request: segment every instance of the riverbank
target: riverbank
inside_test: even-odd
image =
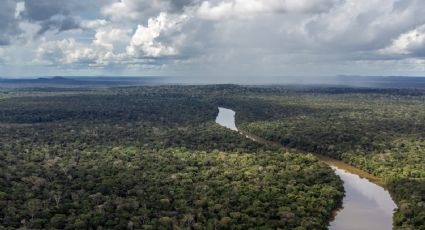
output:
[[[350,230],[365,229],[359,228],[359,224],[364,225],[369,229],[379,230],[380,229],[384,230],[392,228],[392,218],[394,211],[397,207],[390,192],[386,188],[384,181],[380,178],[344,162],[324,155],[291,149],[284,146],[278,143],[270,141],[258,136],[238,128],[238,132],[247,137],[257,142],[277,148],[285,149],[292,152],[298,152],[306,154],[311,154],[334,169],[336,174],[343,180],[344,184],[345,195],[344,200],[340,203],[339,207],[334,210],[331,220],[329,230],[337,230],[341,229]],[[369,206],[367,209],[358,207],[360,202],[364,206]],[[358,224],[357,220],[363,220]]]
[[[369,173],[365,171],[348,164],[340,160],[335,159],[324,155],[302,151],[295,149],[288,148],[278,143],[267,140],[254,134],[248,132],[239,128],[238,127],[238,131],[243,135],[253,140],[263,144],[277,148],[281,148],[285,149],[289,151],[294,151],[306,154],[311,154],[315,156],[320,160],[328,165],[337,167],[353,174],[360,176],[361,178],[365,178],[371,182],[380,186],[385,187],[384,181],[380,178]]]
[[[369,173],[348,164],[342,161],[338,160],[322,155],[288,148],[278,143],[270,141],[241,129],[237,128],[235,120],[235,111],[223,108],[219,108],[219,113],[216,121],[222,121],[224,127],[231,127],[236,131],[252,140],[277,149],[284,149],[293,152],[299,152],[316,156],[319,160],[327,164],[334,169],[335,173],[339,176],[344,183],[345,196],[340,207],[334,210],[333,217],[330,224],[329,229],[334,230],[343,229],[347,230],[368,229],[381,230],[391,229],[393,225],[392,217],[396,206],[389,192],[386,190],[382,179]],[[227,114],[232,114],[232,116],[224,116]]]

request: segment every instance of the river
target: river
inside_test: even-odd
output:
[[[330,224],[329,229],[334,230],[387,230],[392,229],[392,216],[396,206],[389,193],[381,185],[380,179],[361,170],[353,167],[341,161],[324,156],[315,154],[318,158],[332,167],[337,175],[341,178],[344,184],[345,194],[343,201],[343,206],[337,213],[334,219]],[[216,119],[217,123],[227,128],[238,131],[235,121],[235,113],[233,110],[219,107],[219,112]],[[261,141],[261,138],[253,135],[244,135],[256,141]],[[265,140],[261,142],[272,143]]]
[[[235,112],[232,110],[220,107],[219,108],[218,107],[219,111],[217,118],[216,116],[216,123],[220,124],[220,125],[235,131],[237,131],[236,125],[235,122]]]

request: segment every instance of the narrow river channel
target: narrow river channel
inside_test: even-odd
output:
[[[345,196],[343,200],[343,207],[337,213],[334,220],[330,224],[329,229],[334,230],[387,230],[392,229],[392,216],[396,206],[389,193],[380,184],[379,179],[359,169],[353,167],[341,161],[324,156],[315,154],[318,158],[332,167],[337,175],[341,178],[344,184]],[[235,113],[233,110],[219,107],[219,112],[216,119],[216,123],[232,130],[238,131],[235,121]],[[244,133],[248,138],[258,141],[261,139],[260,137],[248,136]]]

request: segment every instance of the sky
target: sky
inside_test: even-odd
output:
[[[61,76],[193,76],[206,79],[217,78],[269,78],[311,76],[359,75],[372,75],[377,76],[390,75],[425,76],[425,1],[421,0],[208,0],[24,0],[0,0],[0,77]]]

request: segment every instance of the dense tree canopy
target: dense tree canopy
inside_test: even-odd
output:
[[[147,87],[75,92],[71,91],[50,92],[40,91],[10,92],[0,102],[0,228],[20,228],[93,229],[101,227],[109,229],[171,229],[239,229],[256,228],[325,229],[334,209],[338,206],[343,194],[341,181],[330,168],[310,155],[306,156],[270,148],[217,125],[213,122],[218,111],[216,99],[227,93],[233,93],[234,86],[212,87]]]
[[[417,89],[378,89],[247,87],[228,85],[206,86],[169,86],[98,89],[38,89],[0,90],[0,224],[0,228],[95,228],[101,226],[105,228],[195,228],[246,229],[252,227],[296,229],[325,229],[335,208],[339,205],[343,194],[341,182],[328,167],[304,152],[318,153],[339,159],[383,178],[399,207],[394,216],[395,229],[425,229],[425,92]],[[258,143],[214,123],[218,105],[235,109],[238,127],[271,141],[277,142],[293,150],[289,152],[274,146]]]
[[[395,228],[406,229],[425,229],[425,153],[425,99],[424,92],[419,90],[362,89],[320,89],[296,90],[288,91],[283,88],[281,92],[267,93],[259,93],[253,97],[253,102],[245,97],[232,97],[227,100],[230,105],[238,111],[239,126],[245,130],[272,141],[278,142],[290,148],[327,155],[339,159],[383,178],[393,195],[399,207],[394,217]],[[267,108],[259,112],[255,110],[257,103]]]

